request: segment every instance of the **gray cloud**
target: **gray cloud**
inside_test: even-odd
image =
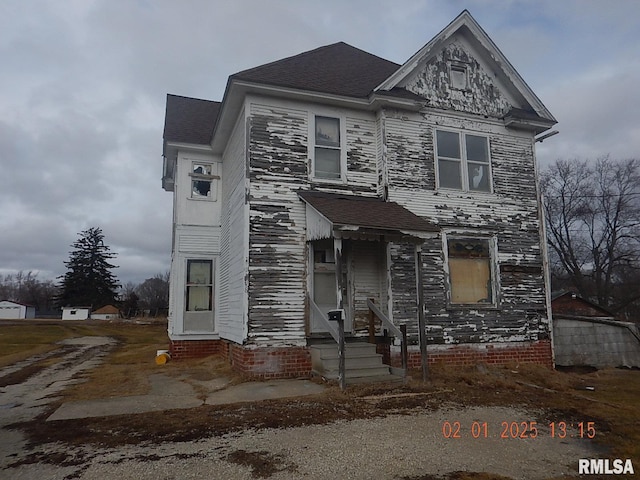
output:
[[[165,95],[169,93],[221,100],[229,74],[340,40],[398,63],[405,61],[458,14],[467,7],[560,122],[561,135],[537,145],[542,164],[558,157],[594,157],[606,153],[622,157],[633,156],[640,146],[638,79],[640,74],[637,57],[639,3],[628,1],[503,1],[499,10],[487,0],[455,1],[404,0],[390,9],[388,2],[359,0],[354,2],[262,1],[155,0],[151,1],[97,0],[66,1],[64,7],[52,0],[33,2],[0,2],[0,57],[4,71],[0,78],[0,258],[0,274],[18,270],[40,271],[42,276],[53,277],[64,273],[64,262],[78,231],[100,225],[112,250],[118,254],[116,272],[121,282],[140,281],[169,268],[172,196],[160,188],[161,153]]]

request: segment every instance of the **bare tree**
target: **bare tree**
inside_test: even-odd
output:
[[[152,315],[156,316],[168,309],[169,295],[169,272],[156,274],[154,277],[147,279],[136,288],[136,292],[138,296],[140,307],[149,310]]]
[[[543,174],[541,183],[545,200],[545,212],[549,244],[552,252],[553,269],[556,276],[566,276],[570,284],[584,297],[593,299],[603,306],[619,310],[638,300],[637,295],[622,294],[627,290],[626,284],[640,267],[640,163],[636,160],[616,161],[604,156],[591,165],[588,161],[574,160],[558,160]]]
[[[5,300],[9,300],[35,307],[38,312],[45,313],[54,311],[55,307],[55,298],[58,292],[58,289],[52,280],[42,280],[38,279],[38,273],[20,271],[15,274],[0,275],[0,299]]]

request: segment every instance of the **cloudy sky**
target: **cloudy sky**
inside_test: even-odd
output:
[[[55,278],[66,270],[63,264],[79,232],[92,226],[102,227],[108,244],[115,253],[119,281],[136,283],[168,269],[171,243],[171,194],[161,189],[161,155],[166,93],[220,101],[229,74],[341,40],[399,64],[408,59],[463,10],[467,8],[559,121],[560,134],[538,145],[538,157],[544,166],[556,158],[595,158],[608,153],[617,158],[637,157],[640,148],[640,2],[633,0],[499,0],[440,1],[432,0],[363,1],[247,0],[4,0],[0,2],[0,214],[0,273],[36,271],[41,279]]]

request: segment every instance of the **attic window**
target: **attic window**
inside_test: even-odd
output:
[[[466,65],[456,64],[452,64],[450,67],[450,83],[452,88],[458,90],[466,90],[468,87],[468,80],[467,69]]]

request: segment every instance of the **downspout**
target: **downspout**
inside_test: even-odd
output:
[[[540,226],[540,242],[543,267],[543,274],[545,289],[545,299],[550,341],[551,343],[552,366],[555,368],[555,348],[553,326],[553,317],[551,303],[551,283],[549,257],[547,238],[545,207],[544,197],[541,190],[540,185],[538,164],[535,153],[535,144],[538,140],[534,139],[532,146],[535,181],[538,209],[538,215]]]

